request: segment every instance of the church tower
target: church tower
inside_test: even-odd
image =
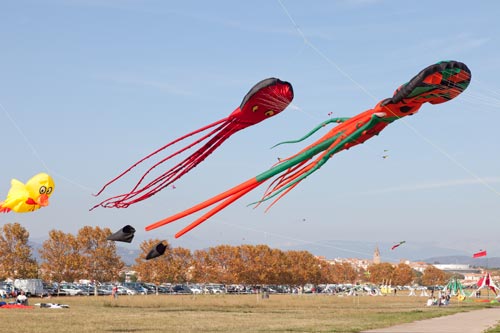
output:
[[[378,246],[379,245],[377,245],[374,252],[373,259],[373,263],[376,264],[380,264],[381,260],[380,259],[380,252]]]

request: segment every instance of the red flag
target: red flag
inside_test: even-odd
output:
[[[473,258],[475,258],[482,257],[487,255],[487,251],[486,250],[482,251],[482,250],[478,252],[473,254]]]

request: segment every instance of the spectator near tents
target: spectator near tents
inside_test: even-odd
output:
[[[486,272],[482,278],[481,277],[477,283],[478,288],[477,288],[476,292],[478,292],[482,289],[485,288],[489,288],[489,290],[493,291],[495,295],[498,295],[498,291],[500,290],[491,279],[490,273]]]

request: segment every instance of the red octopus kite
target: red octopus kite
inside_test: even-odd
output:
[[[196,134],[212,129],[200,138],[164,158],[149,168],[131,190],[127,193],[111,197],[94,206],[90,210],[100,206],[107,208],[125,208],[134,203],[147,199],[173,183],[199,164],[234,133],[274,116],[283,111],[291,102],[294,96],[292,84],[275,78],[268,78],[256,84],[245,96],[240,106],[233,111],[229,116],[185,135],[174,140],[143,158],[103,186],[96,196],[100,195],[108,186],[126,174],[141,163],[169,147]],[[157,167],[177,155],[205,141],[201,147],[181,162],[171,168],[157,178],[144,185],[143,183],[150,172]]]
[[[276,175],[281,174],[270,185],[257,205],[271,198],[276,197],[268,209],[303,180],[324,165],[334,154],[363,143],[367,140],[378,134],[388,125],[396,120],[416,113],[424,103],[438,104],[446,102],[456,97],[468,87],[471,79],[471,72],[465,64],[455,61],[443,61],[426,68],[408,82],[397,89],[392,98],[384,99],[374,107],[351,118],[332,118],[320,124],[301,139],[282,143],[289,143],[302,141],[331,122],[340,123],[321,138],[292,156],[285,159],[281,159],[277,164],[268,170],[226,191],[188,209],[147,226],[145,230],[151,230],[185,217],[215,204],[219,204],[176,234],[177,238],[189,231],[241,197]]]

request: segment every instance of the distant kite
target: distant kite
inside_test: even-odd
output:
[[[26,184],[23,183],[16,179],[11,179],[11,187],[4,202],[0,202],[0,212],[5,213],[12,211],[20,213],[32,212],[41,208],[49,205],[49,198],[52,194],[55,187],[52,177],[45,173],[39,173],[28,180]]]
[[[465,64],[454,61],[443,61],[426,68],[407,83],[399,87],[391,98],[384,99],[373,108],[350,118],[333,118],[323,122],[302,138],[297,140],[281,143],[292,143],[299,142],[307,138],[330,123],[341,123],[317,141],[288,158],[282,159],[272,168],[245,182],[216,196],[179,213],[147,226],[146,230],[154,229],[182,218],[218,203],[218,205],[176,234],[176,238],[192,229],[235,201],[273,177],[280,174],[271,184],[265,192],[261,200],[253,204],[258,204],[277,196],[268,209],[303,180],[321,167],[334,155],[339,152],[363,143],[367,140],[378,134],[388,125],[396,120],[416,113],[424,103],[439,104],[455,98],[467,88],[471,79],[471,73]]]
[[[172,184],[200,163],[233,134],[239,131],[276,115],[283,111],[291,102],[294,96],[292,84],[275,78],[268,78],[256,84],[245,96],[240,106],[233,111],[229,116],[185,135],[167,144],[143,158],[103,186],[96,196],[100,195],[108,186],[126,174],[141,163],[169,147],[189,137],[213,128],[210,132],[179,150],[162,159],[147,170],[132,189],[127,193],[111,197],[94,206],[90,210],[100,206],[107,208],[125,208],[137,202],[147,199]],[[195,152],[157,178],[143,186],[143,182],[151,171],[168,160],[193,147],[206,141],[209,140]]]
[[[391,249],[392,250],[393,250],[405,243],[406,243],[406,241],[403,241],[399,242],[399,243],[392,246]]]
[[[487,251],[485,250],[481,250],[483,249],[479,250],[480,251],[473,254],[473,258],[477,258],[482,257],[487,255]]]
[[[124,242],[131,243],[134,237],[135,232],[135,228],[130,225],[127,225],[122,228],[116,232],[112,234],[107,237],[107,240]]]
[[[154,246],[148,253],[146,256],[146,260],[150,260],[160,256],[164,254],[167,248],[167,247],[162,241]]]

